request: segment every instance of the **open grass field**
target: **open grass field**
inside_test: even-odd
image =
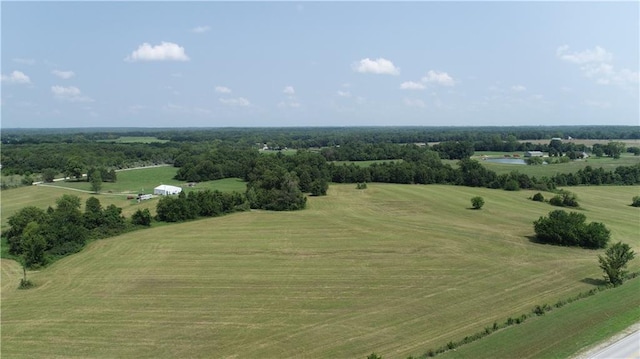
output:
[[[95,142],[123,143],[144,143],[146,144],[151,143],[165,143],[170,141],[168,140],[162,140],[155,137],[147,136],[124,136],[114,140],[99,140]]]
[[[16,289],[21,273],[16,262],[2,260],[2,355],[8,357],[117,357],[121,358],[196,357],[263,357],[267,358],[306,357],[362,358],[374,351],[386,358],[406,358],[477,332],[496,321],[528,312],[537,304],[551,303],[593,288],[593,281],[602,277],[597,261],[598,251],[534,244],[532,221],[556,208],[527,199],[533,192],[511,192],[467,187],[370,184],[367,190],[356,190],[354,185],[333,185],[326,197],[309,198],[307,210],[290,213],[254,211],[149,229],[91,243],[84,251],[61,260],[46,269],[28,274],[38,287],[27,291]],[[614,241],[623,240],[640,253],[639,209],[628,205],[640,189],[636,187],[582,187],[569,189],[577,194],[589,221],[603,221],[612,231]],[[469,210],[471,196],[482,195],[487,203],[481,211]],[[609,298],[624,307],[638,307],[636,303],[612,294]],[[554,343],[541,341],[537,347],[542,354]],[[630,270],[640,270],[640,260],[633,261]],[[594,324],[584,320],[582,327]]]
[[[180,186],[187,184],[183,181],[175,180],[173,177],[177,174],[178,168],[170,166],[161,166],[157,167],[153,167],[120,171],[117,172],[117,181],[113,183],[103,182],[101,192],[107,193],[111,191],[114,193],[126,194],[149,193],[153,193],[153,188],[161,184]],[[72,181],[67,182],[56,182],[55,185],[69,188],[85,190],[90,190],[90,183],[85,181],[78,182]]]
[[[174,167],[166,166],[123,171],[117,172],[117,181],[113,183],[104,182],[102,185],[101,193],[123,194],[152,193],[154,188],[161,184],[171,185],[181,187],[187,192],[194,190],[202,190],[207,189],[225,191],[234,191],[244,192],[247,184],[240,179],[234,178],[230,178],[213,181],[199,182],[193,187],[188,187],[186,181],[175,180],[174,177],[178,169]],[[74,189],[89,191],[91,187],[91,183],[84,181],[79,182],[71,181],[69,182],[57,182],[53,185]]]

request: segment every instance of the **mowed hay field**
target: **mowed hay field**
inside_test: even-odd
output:
[[[92,243],[84,250],[29,276],[38,286],[32,290],[17,290],[21,270],[15,262],[2,260],[2,355],[8,357],[116,357],[123,358],[190,357],[245,358],[325,357],[342,358],[364,357],[374,351],[386,358],[406,358],[477,332],[497,321],[529,312],[536,304],[553,303],[593,288],[593,280],[603,277],[597,263],[598,251],[542,245],[532,242],[532,221],[556,208],[526,199],[535,192],[510,192],[467,187],[370,184],[367,190],[356,190],[354,185],[333,185],[326,197],[309,198],[308,209],[296,212],[254,211],[139,231]],[[589,221],[602,221],[613,231],[613,241],[622,240],[640,252],[639,224],[640,210],[628,205],[640,189],[636,187],[582,187],[569,189],[577,194]],[[482,195],[487,203],[481,211],[470,210],[470,197]],[[638,259],[629,269],[640,270]]]

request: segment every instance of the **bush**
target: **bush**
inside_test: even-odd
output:
[[[525,163],[528,165],[541,165],[545,162],[544,161],[542,157],[529,157],[525,159]]]
[[[141,210],[139,209],[132,215],[131,220],[132,224],[136,225],[149,226],[150,226],[152,218],[149,209],[145,209]]]
[[[27,289],[31,288],[35,286],[30,280],[21,279],[20,282],[18,289]]]
[[[473,209],[477,209],[478,210],[482,208],[484,204],[485,203],[483,198],[479,196],[478,196],[471,198],[471,201]]]
[[[544,196],[539,192],[532,197],[532,199],[533,201],[544,202]]]
[[[504,189],[508,191],[518,191],[520,188],[518,181],[514,179],[510,179],[512,180],[507,181],[504,186]]]
[[[359,189],[365,189],[367,188],[367,184],[363,182],[364,183],[358,183],[356,188]]]
[[[555,206],[566,207],[579,207],[579,204],[577,200],[577,196],[569,191],[561,191],[561,193],[555,196],[550,199],[549,203]]]
[[[323,179],[316,179],[318,180],[314,180],[311,184],[311,189],[310,191],[312,196],[324,196],[328,193],[327,192],[329,186],[327,181]]]
[[[632,202],[632,206],[636,207],[640,207],[640,196],[634,196]]]

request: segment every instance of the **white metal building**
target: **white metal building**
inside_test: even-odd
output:
[[[179,194],[182,190],[182,188],[174,186],[168,185],[161,185],[154,188],[154,195],[161,195],[165,196],[166,195],[170,195]]]

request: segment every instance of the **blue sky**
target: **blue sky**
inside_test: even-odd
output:
[[[639,125],[639,2],[569,2],[346,2],[93,2],[1,2],[2,127],[188,127],[416,125],[421,126],[538,125]]]

